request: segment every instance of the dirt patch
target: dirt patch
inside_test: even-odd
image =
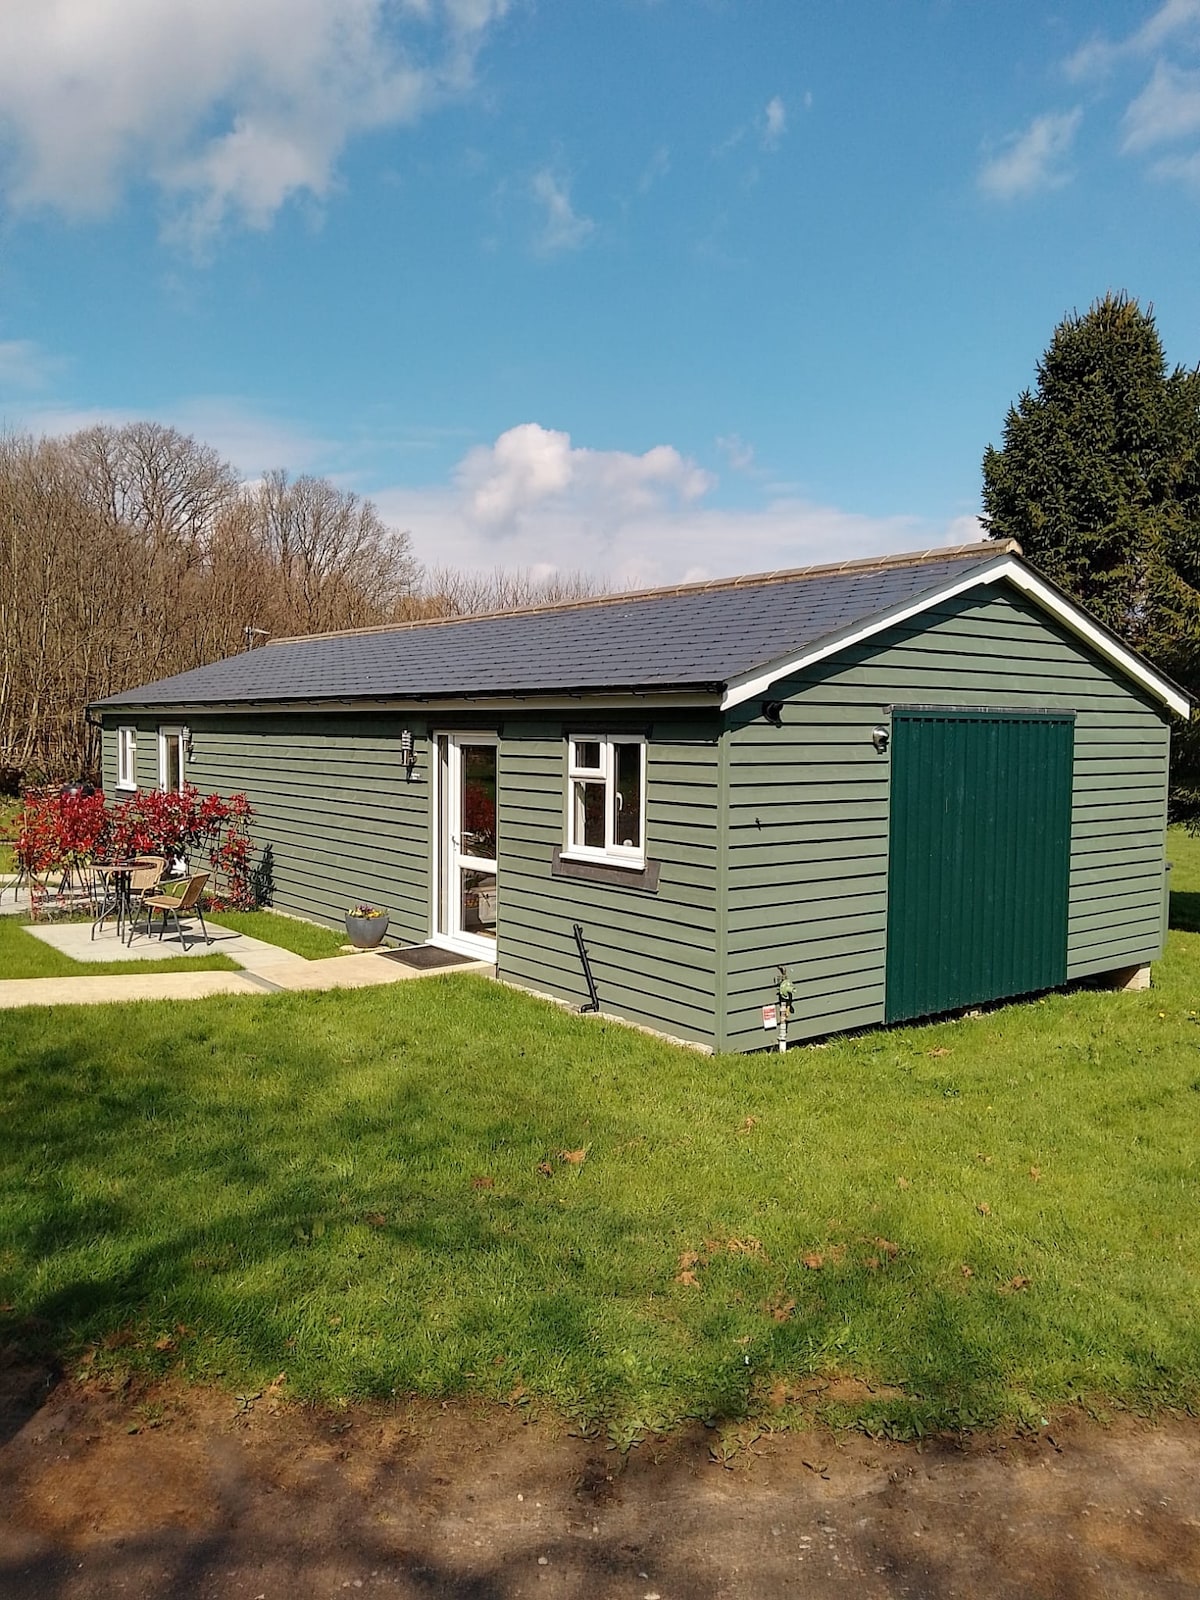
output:
[[[287,1403],[282,1388],[254,1397],[180,1387],[58,1383],[46,1372],[9,1370],[0,1388],[0,1593],[8,1600],[141,1600],[169,1596],[292,1600],[374,1594],[410,1600],[608,1600],[715,1600],[718,1596],[861,1597],[1147,1600],[1200,1594],[1200,1424],[1182,1419],[1150,1425],[1125,1418],[1105,1428],[1072,1415],[1036,1437],[994,1437],[904,1446],[818,1431],[763,1436],[714,1452],[715,1432],[700,1428],[648,1441],[626,1454],[520,1409],[428,1403],[318,1411]]]

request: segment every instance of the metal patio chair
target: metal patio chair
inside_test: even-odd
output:
[[[162,924],[159,931],[160,942],[166,930],[168,918],[172,918],[182,949],[189,949],[188,937],[185,933],[182,918],[190,914],[198,918],[206,944],[212,944],[212,937],[208,934],[200,904],[200,899],[210,874],[206,872],[197,874],[179,882],[170,892],[144,893],[131,918],[131,938],[136,925],[136,918],[143,910],[146,914],[147,936],[151,934],[154,912],[162,913]]]

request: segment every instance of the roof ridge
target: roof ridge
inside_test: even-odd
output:
[[[793,568],[637,590],[628,590],[528,606],[428,618],[302,635],[283,636],[267,640],[264,647],[333,638],[345,638],[404,632],[468,622],[594,608],[628,602],[770,584],[846,573],[879,571],[978,554],[992,556],[1024,553],[1017,539],[987,540],[953,546],[930,547],[924,550]]]

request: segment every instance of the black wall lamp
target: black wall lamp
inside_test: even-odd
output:
[[[762,715],[768,723],[777,728],[783,728],[783,715],[784,702],[780,700],[763,700],[761,708]]]
[[[890,730],[881,724],[872,728],[871,739],[876,752],[881,755],[887,754],[890,741]]]

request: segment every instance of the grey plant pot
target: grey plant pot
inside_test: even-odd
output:
[[[346,915],[344,919],[348,940],[358,949],[368,950],[377,948],[381,943],[387,931],[390,918],[386,911],[379,916],[371,918]]]

